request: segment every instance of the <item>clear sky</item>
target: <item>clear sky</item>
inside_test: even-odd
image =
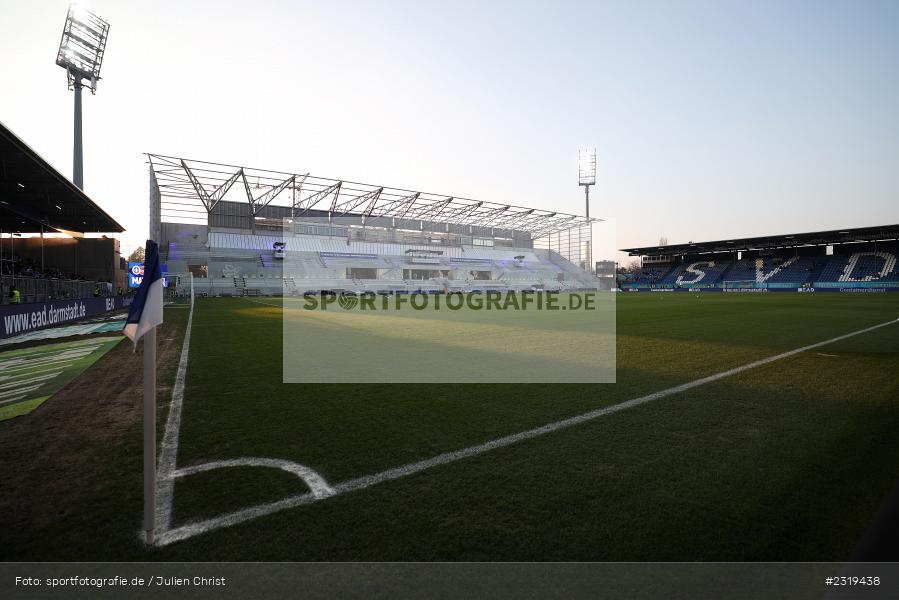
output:
[[[340,178],[570,212],[583,211],[583,194],[576,184],[576,149],[596,146],[600,173],[591,197],[594,215],[616,217],[618,247],[655,244],[662,235],[672,243],[899,222],[899,1],[655,2],[426,2],[92,0],[82,3],[112,23],[98,95],[84,97],[86,192],[128,229],[123,243],[132,248],[146,238],[148,179],[143,151]],[[54,61],[68,3],[64,0],[0,0],[0,54],[4,59],[0,119],[67,175],[71,175],[72,95]]]

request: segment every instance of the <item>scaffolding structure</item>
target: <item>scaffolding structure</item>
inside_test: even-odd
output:
[[[545,249],[560,255],[568,261],[586,271],[591,272],[590,257],[591,231],[592,227],[591,223],[586,223],[548,233],[533,240],[534,248]]]
[[[265,219],[269,205],[289,206],[291,217],[326,215],[330,217],[359,216],[365,221],[376,221],[387,226],[450,232],[451,226],[522,232],[534,239],[588,225],[592,220],[584,216],[506,204],[316,176],[306,173],[291,173],[216,163],[156,154],[147,154],[154,192],[158,192],[159,216],[164,222],[206,223],[222,200],[239,198],[246,203],[247,214],[253,221]]]

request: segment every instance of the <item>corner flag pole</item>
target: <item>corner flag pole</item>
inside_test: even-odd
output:
[[[143,377],[144,381],[143,398],[143,411],[144,415],[143,432],[143,452],[144,496],[143,521],[147,544],[155,544],[155,501],[156,479],[156,328],[154,327],[144,334],[143,354]]]
[[[131,331],[130,337],[135,344],[140,337],[144,336],[143,377],[143,471],[144,489],[143,526],[146,533],[146,544],[155,544],[156,526],[156,471],[157,467],[156,452],[156,356],[157,344],[156,327],[163,323],[163,288],[165,284],[161,274],[159,250],[157,242],[161,237],[161,196],[152,163],[149,171],[150,181],[149,208],[149,237],[145,248],[144,277],[126,324],[126,336]]]
[[[139,340],[143,338],[143,468],[144,490],[143,523],[147,544],[155,543],[156,434],[156,327],[163,323],[163,290],[165,283],[161,271],[158,244],[151,239],[147,239],[146,246],[143,274],[139,289],[131,304],[123,333],[132,340],[135,348]]]

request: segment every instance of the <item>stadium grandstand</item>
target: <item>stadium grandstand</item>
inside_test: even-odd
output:
[[[151,176],[151,215],[159,215],[162,258],[173,280],[185,290],[185,281],[179,274],[193,274],[196,292],[214,296],[290,295],[324,291],[393,293],[475,291],[571,290],[598,289],[600,281],[589,269],[590,224],[596,220],[576,215],[313,176],[233,166],[148,153]]]
[[[619,287],[628,290],[793,291],[899,291],[899,269],[896,264],[899,253],[899,225],[880,226],[681,244],[623,249],[631,256],[640,257],[643,266],[637,272],[619,275]]]
[[[85,233],[108,234],[123,232],[123,228],[84,193],[4,125],[0,122],[0,154],[3,158],[0,179],[0,311],[3,318],[0,337],[7,337],[36,327],[31,323],[13,328],[8,323],[19,323],[15,316],[44,310],[43,303],[52,303],[51,308],[66,310],[65,303],[86,298],[90,302],[78,304],[79,310],[68,314],[84,316],[107,311],[108,303],[91,301],[114,296],[117,309],[124,306],[126,267],[119,253],[119,241],[109,236],[85,237]]]

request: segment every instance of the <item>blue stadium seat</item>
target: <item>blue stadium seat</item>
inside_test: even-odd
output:
[[[896,251],[889,247],[889,250],[867,251],[856,252],[849,254],[834,254],[827,262],[815,280],[819,282],[847,282],[880,281],[886,282],[899,281],[899,270],[897,266]]]
[[[718,282],[725,270],[731,265],[731,261],[701,260],[692,260],[684,263],[674,268],[660,280],[661,284],[681,286],[711,285]]]

